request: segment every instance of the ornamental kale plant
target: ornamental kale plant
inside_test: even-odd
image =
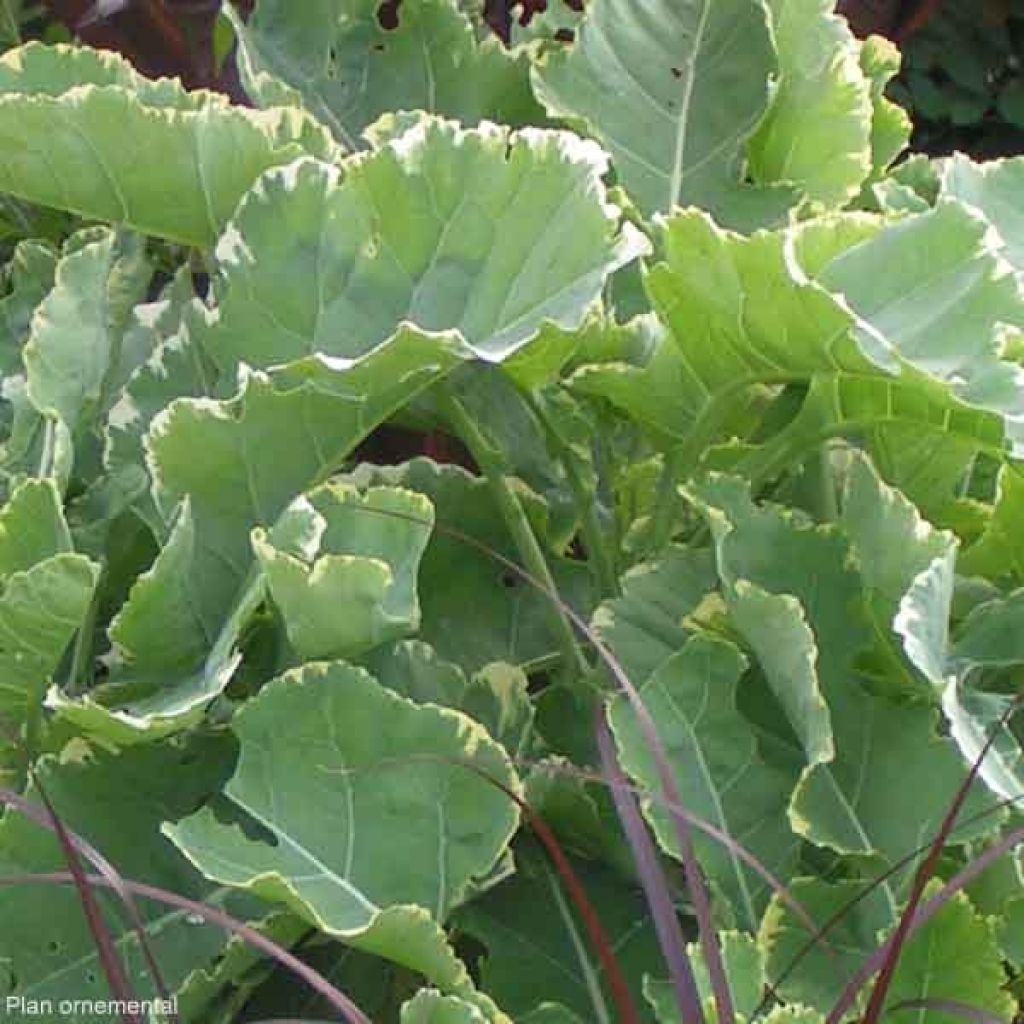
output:
[[[827,0],[597,0],[524,14],[503,46],[472,1],[258,0],[251,14],[226,3],[220,15],[250,105],[141,75],[117,54],[66,44],[13,46],[0,59],[0,182],[2,226],[0,524],[0,996],[6,1020],[111,1020],[94,1000],[173,996],[187,1024],[339,1016],[301,979],[326,978],[376,1024],[635,1024],[877,1021],[1011,1021],[1024,994],[1024,714],[1019,712],[1024,626],[1024,160],[902,159],[910,124],[884,94],[900,55],[883,39],[856,40]]]

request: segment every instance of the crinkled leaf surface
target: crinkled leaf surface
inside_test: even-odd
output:
[[[380,485],[407,488],[428,496],[435,509],[436,525],[420,566],[421,637],[443,658],[472,673],[493,661],[522,666],[548,658],[558,649],[550,625],[548,599],[477,545],[482,545],[518,565],[518,556],[503,526],[498,509],[485,481],[454,465],[439,466],[424,458],[395,467],[358,466],[350,478],[361,487]],[[584,613],[592,600],[589,575],[584,567],[568,559],[551,558],[550,563],[562,598]],[[546,529],[546,507],[530,491],[522,494],[523,505],[542,536]]]
[[[356,361],[306,360],[273,372],[245,375],[240,395],[230,400],[182,399],[170,404],[155,420],[146,443],[159,504],[169,514],[187,499],[188,511],[179,510],[173,534],[150,570],[136,584],[113,630],[124,680],[136,686],[135,700],[125,702],[112,695],[109,708],[95,698],[72,701],[56,698],[53,703],[88,727],[115,731],[122,737],[156,728],[172,729],[190,719],[223,688],[231,671],[235,639],[260,596],[250,532],[255,526],[271,527],[296,495],[327,478],[370,430],[422,389],[446,374],[462,355],[449,337],[424,335],[406,327],[391,341]]]
[[[380,919],[387,908],[421,907],[442,922],[473,880],[494,866],[517,824],[517,812],[506,796],[459,762],[465,761],[512,789],[519,785],[505,755],[478,725],[457,712],[413,704],[385,689],[364,671],[338,662],[309,665],[269,684],[237,714],[232,725],[242,746],[237,770],[224,789],[225,803],[214,803],[165,831],[206,876],[287,904],[323,929],[430,974],[413,939],[403,943],[401,932]]]
[[[336,152],[325,131],[301,112],[279,108],[263,112],[245,110],[212,93],[186,93],[172,80],[150,81],[136,74],[127,62],[113,54],[70,47],[29,44],[0,57],[0,189],[28,200],[93,218],[121,222],[139,230],[188,245],[209,245],[216,239],[242,195],[265,168],[290,161],[307,151],[330,159]]]
[[[71,539],[53,482],[29,480],[20,485],[0,512],[0,720],[8,732],[18,736],[27,719],[38,715],[45,690],[74,635],[82,625],[98,579],[99,567],[88,559],[71,551]],[[0,776],[8,782],[19,777],[22,758],[8,738],[0,746]]]
[[[744,596],[740,582],[777,600],[785,597],[792,617],[803,619],[807,658],[798,674],[785,675],[786,655],[771,648],[772,621],[740,616],[736,622],[756,652],[771,686],[802,746],[808,765],[794,794],[789,814],[794,830],[812,841],[846,853],[882,855],[892,861],[914,849],[941,821],[966,771],[951,741],[937,735],[937,713],[928,707],[873,694],[858,675],[857,658],[874,639],[866,626],[865,604],[870,598],[852,559],[849,540],[833,526],[814,527],[792,512],[753,506],[743,483],[718,476],[701,492],[716,536],[722,572]],[[882,886],[894,913],[897,905],[898,879]],[[811,729],[808,724],[827,714],[831,727],[826,733],[821,720]],[[986,805],[980,795],[965,819]],[[896,773],[905,783],[897,788],[886,783]],[[790,643],[780,632],[779,647]]]
[[[332,165],[306,159],[265,175],[247,197],[217,247],[219,320],[206,340],[212,355],[223,367],[242,361],[262,368],[319,352],[352,358],[392,336],[399,322],[407,320],[427,331],[457,330],[480,359],[499,363],[533,338],[546,320],[567,328],[577,326],[612,271],[645,250],[646,243],[631,226],[619,232],[620,211],[608,201],[602,179],[608,159],[595,144],[566,133],[526,129],[517,133],[490,124],[466,131],[450,123],[426,117],[373,153],[348,162],[343,178]]]
[[[228,8],[241,48],[241,68],[249,94],[262,106],[279,102],[280,84],[267,76],[274,76],[296,90],[305,106],[351,151],[362,147],[361,133],[381,115],[392,111],[423,110],[473,125],[484,119],[512,125],[538,122],[542,115],[530,91],[526,56],[508,54],[494,38],[479,42],[470,21],[454,0],[426,0],[397,9],[397,26],[384,28],[378,15],[379,0],[317,0],[299,5],[285,0],[260,0],[247,22]]]
[[[111,399],[119,370],[121,344],[133,305],[143,300],[151,271],[136,239],[119,239],[114,231],[102,229],[99,233],[84,230],[56,266],[54,286],[33,316],[28,340],[23,351],[29,397],[41,412],[58,416],[72,431],[80,427],[80,421],[96,417]]]
[[[976,607],[959,629],[955,644],[951,643],[949,627],[953,594],[953,557],[938,557],[918,575],[902,602],[894,625],[902,640],[908,657],[936,689],[952,735],[967,764],[975,764],[988,746],[985,758],[980,761],[978,775],[994,793],[1004,799],[1020,799],[1024,794],[1024,749],[1005,717],[1011,710],[1012,696],[977,688],[971,674],[980,669],[1018,664],[1024,659],[1021,629],[1024,612],[1024,592],[1018,590],[1005,599],[995,599]],[[989,738],[995,729],[997,733],[990,747]]]
[[[963,893],[957,893],[943,909],[908,942],[901,956],[888,997],[887,1006],[893,1008],[906,1001],[928,999],[961,1003],[991,1014],[998,1019],[1009,1021],[1016,1011],[1016,1001],[1005,990],[1006,976],[991,920],[979,915]],[[948,1024],[954,1017],[935,1009],[916,1009],[891,1010],[892,1019],[914,1019],[929,1024]],[[932,896],[941,884],[936,880],[928,889]]]
[[[750,170],[755,179],[764,183],[785,182],[796,184],[808,198],[829,207],[842,207],[856,194],[871,169],[871,86],[861,69],[858,44],[844,19],[833,14],[834,0],[769,0],[779,64],[778,88],[769,109],[749,144]]]
[[[670,363],[677,423],[688,426],[687,449],[694,458],[727,427],[739,397],[756,385],[811,381],[804,411],[788,432],[788,440],[810,447],[850,422],[862,429],[902,422],[924,430],[962,437],[975,448],[1000,452],[1008,440],[1018,446],[1022,411],[1022,370],[999,355],[1003,325],[1024,319],[1024,298],[992,245],[983,219],[949,200],[927,213],[890,223],[857,215],[814,221],[789,231],[760,233],[748,239],[720,230],[705,213],[690,210],[668,220],[664,230],[665,259],[648,272],[646,290],[684,358]],[[650,388],[647,376],[632,368],[592,365],[575,376],[576,389],[600,394],[629,409],[622,393]],[[878,265],[893,268],[880,277]]]
[[[428,500],[412,492],[379,488],[361,495],[353,488],[327,485],[292,503],[282,516],[301,519],[311,539],[306,550],[296,554],[276,548],[262,527],[253,532],[253,547],[267,581],[268,591],[283,615],[290,640],[303,660],[351,657],[416,630],[420,616],[416,587],[417,568],[433,525],[433,510]]]
[[[430,646],[420,641],[403,641],[375,651],[366,661],[367,666],[382,685],[420,704],[431,703],[463,711],[486,728],[492,737],[500,742],[512,756],[525,755],[532,740],[534,727],[534,711],[529,692],[529,679],[519,668],[502,662],[493,662],[469,677],[454,663],[442,660]]]
[[[621,596],[602,603],[594,613],[591,625],[622,664],[636,687],[645,682],[659,666],[683,646],[690,634],[683,621],[697,608],[703,598],[718,587],[714,564],[707,552],[679,547],[668,549],[658,561],[637,565],[623,576]]]
[[[880,176],[908,145],[912,127],[910,117],[904,109],[886,96],[886,89],[890,81],[900,71],[901,55],[896,46],[883,36],[871,35],[860,44],[860,65],[870,82],[872,105],[871,140],[873,177]],[[911,189],[894,181],[890,183],[902,189],[908,189],[912,200],[917,198]],[[915,204],[914,209],[926,208],[927,204]]]
[[[946,162],[941,173],[941,195],[952,197],[975,208],[985,217],[1000,240],[1003,253],[1019,274],[1024,273],[1024,217],[1021,206],[1021,198],[1024,194],[1024,160],[1017,158],[997,160],[981,164],[958,152]]]

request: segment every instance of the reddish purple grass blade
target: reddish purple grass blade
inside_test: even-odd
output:
[[[217,909],[167,890],[124,878],[123,883],[126,889],[135,895],[183,910],[238,936],[251,947],[272,958],[305,982],[342,1014],[347,1024],[374,1024],[371,1020],[346,996],[316,971],[288,951],[250,926]],[[74,885],[74,878],[71,872],[53,872],[0,877],[0,887],[15,887],[34,884]],[[105,877],[90,874],[85,880],[88,885],[109,888],[114,887]]]
[[[685,811],[685,806],[675,782],[669,761],[654,722],[639,693],[618,660],[582,617],[555,592],[551,590],[512,560],[507,558],[463,531],[435,524],[436,529],[480,551],[540,592],[561,610],[577,630],[586,638],[607,668],[630,705],[656,766],[662,793],[667,803]],[[698,925],[700,943],[714,998],[718,1024],[735,1024],[735,1013],[730,989],[717,939],[708,892],[699,863],[694,852],[689,822],[685,814],[674,814],[672,818],[688,893]],[[400,517],[420,521],[413,517],[394,513]]]
[[[625,780],[615,754],[614,744],[602,708],[597,709],[596,735],[599,752],[614,803],[631,849],[655,927],[660,947],[676,996],[676,1000],[684,1021],[703,1023],[705,1016],[676,910],[652,840],[644,822],[634,795],[623,788]]]
[[[1020,704],[1021,698],[1017,697],[1008,707],[991,731],[983,747],[958,790],[924,860],[916,873],[911,893],[894,933],[883,947],[886,953],[877,970],[878,976],[872,989],[862,1024],[878,1024],[904,946],[909,937],[928,882],[934,874],[947,841],[983,763],[1004,726]],[[826,1019],[826,1024],[839,1024],[854,1002],[860,985],[854,990],[852,981],[844,991],[836,1005]]]
[[[541,816],[536,813],[526,801],[500,781],[470,762],[453,758],[453,762],[467,768],[498,789],[518,806],[529,825],[537,836],[555,867],[563,885],[587,929],[591,943],[602,964],[622,1024],[640,1024],[640,1020],[613,947],[585,890],[556,836]]]
[[[1012,832],[998,843],[988,848],[952,878],[938,893],[919,908],[909,928],[908,936],[912,936],[946,906],[956,893],[963,890],[992,865],[1018,846],[1024,844],[1024,827]],[[853,977],[830,1015],[841,1021],[852,1006],[860,989],[883,967],[890,955],[895,933],[873,953]]]
[[[68,866],[111,993],[118,1001],[133,1002],[135,997],[109,928],[104,918],[92,888],[86,877],[77,849],[43,788],[38,786],[38,792],[44,804]],[[144,1024],[138,1013],[125,1011],[120,1017],[128,1024]]]
[[[858,905],[881,885],[930,848],[932,838],[903,856],[889,868],[867,883],[859,893],[844,904],[816,930],[775,980],[767,985],[764,999],[752,1017],[756,1018],[772,998],[779,998],[777,990],[796,969],[810,951],[822,940]],[[976,814],[962,823],[964,827],[971,825],[1017,803],[1018,798],[1008,798]],[[831,950],[831,946],[825,945],[825,949]]]
[[[127,913],[132,927],[151,973],[158,996],[165,1001],[170,997],[146,934],[145,926],[130,892],[124,887],[120,874],[100,852],[85,839],[71,830],[66,831],[74,847],[109,881]],[[56,828],[51,817],[20,795],[6,790],[0,790],[0,804],[13,807],[41,827],[56,833]],[[34,779],[36,786],[40,789],[38,779]]]

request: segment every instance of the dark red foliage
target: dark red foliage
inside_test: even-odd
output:
[[[840,0],[837,8],[848,20],[854,32],[862,37],[872,34],[884,35],[896,41],[903,40],[920,28],[938,11],[943,0]]]
[[[245,102],[233,60],[227,60],[221,69],[215,68],[213,34],[220,0],[116,0],[102,4],[91,0],[46,0],[46,6],[51,16],[82,41],[94,47],[120,52],[141,72],[150,77],[178,77],[187,88],[209,88],[227,93],[238,102]],[[245,14],[251,11],[254,0],[243,0],[235,5]]]

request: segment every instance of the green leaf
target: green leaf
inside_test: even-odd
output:
[[[861,70],[857,43],[845,20],[833,14],[834,0],[769,0],[779,64],[778,86],[770,107],[750,141],[748,148],[751,174],[760,183],[793,183],[810,199],[830,207],[843,207],[857,193],[871,168],[870,136],[872,112],[870,84]]]
[[[735,622],[756,652],[766,678],[802,748],[806,764],[788,811],[793,830],[811,841],[842,853],[884,857],[892,862],[910,852],[940,824],[966,771],[952,743],[936,733],[936,712],[929,706],[894,700],[868,690],[858,673],[858,657],[869,649],[873,638],[866,626],[865,611],[871,596],[852,560],[849,540],[834,526],[813,526],[791,512],[751,504],[747,486],[734,478],[714,477],[699,493],[710,512],[723,582],[739,591],[738,599],[730,602],[730,613],[750,593],[767,595],[767,602],[788,614],[781,628],[755,606]],[[882,887],[895,914],[902,875]],[[979,795],[964,818],[990,804]],[[790,632],[798,622],[803,639],[800,647]],[[886,784],[896,773],[902,785]],[[990,820],[975,827],[994,828]]]
[[[70,747],[60,760],[48,756],[35,768],[64,825],[97,848],[125,878],[162,887],[246,918],[258,905],[255,900],[209,885],[159,832],[162,819],[187,814],[225,779],[233,756],[232,744],[224,739],[194,738],[183,744],[154,744],[114,754],[79,746],[73,753]],[[110,999],[96,946],[82,912],[80,899],[73,887],[21,886],[0,891],[0,959],[11,972],[0,972],[0,994],[36,999]],[[136,901],[148,941],[172,993],[190,973],[221,953],[225,940],[224,930],[193,919],[186,911],[143,900]],[[10,809],[0,824],[0,867],[5,875],[66,870],[66,859],[55,837]],[[139,998],[154,998],[157,993],[138,942],[115,895],[96,890],[106,920]],[[77,1013],[43,1016],[47,1021],[68,1020],[90,1024],[96,1016],[81,1008]],[[26,795],[38,805],[40,793],[31,785]]]
[[[755,731],[736,708],[736,688],[746,662],[735,646],[696,635],[657,669],[639,691],[665,747],[684,807],[745,847],[777,877],[786,875],[795,861],[798,845],[786,819],[786,809],[795,780],[765,763],[758,753]],[[739,924],[750,931],[758,925],[769,895],[765,881],[720,842],[698,833],[694,844],[706,873],[726,895]],[[621,696],[612,701],[609,716],[623,768],[649,793],[660,793],[657,768],[643,734],[627,701]],[[676,833],[669,810],[650,798],[643,805],[662,847],[679,856]]]
[[[958,1017],[933,1009],[895,1009],[902,1002],[925,999],[957,1002],[1009,1021],[1017,1011],[1016,1001],[1005,991],[1006,977],[992,921],[977,914],[966,895],[961,892],[956,894],[944,908],[909,941],[902,952],[887,1000],[889,1015],[895,1020],[915,1019],[926,1024],[949,1024]],[[929,885],[928,895],[934,895],[942,883],[937,879]]]
[[[843,295],[856,317],[855,333],[862,350],[869,353],[880,341],[885,348],[948,389],[960,402],[1004,415],[1011,434],[1019,413],[1021,370],[1000,357],[1000,325],[1024,323],[1024,304],[1021,291],[993,250],[986,223],[959,203],[946,201],[931,211],[896,223],[863,244],[840,253],[817,277],[823,286]],[[879,277],[877,266],[891,267],[891,272]]]
[[[991,736],[1010,708],[1011,696],[977,689],[970,675],[978,668],[1019,664],[1024,660],[1020,629],[1024,608],[1024,591],[1017,591],[1005,599],[993,600],[976,607],[959,629],[955,645],[950,643],[949,624],[953,594],[953,557],[938,558],[917,577],[901,604],[894,627],[902,638],[907,655],[938,692],[950,732],[968,765],[977,763]],[[999,728],[977,774],[1002,799],[1020,800],[1024,795],[1024,753],[1010,721]]]
[[[543,1003],[551,1003],[584,1021],[614,1021],[605,974],[560,879],[544,854],[530,845],[516,850],[517,871],[513,876],[458,911],[454,923],[487,947],[481,966],[481,985],[515,1020],[546,1022],[548,1012],[560,1023],[566,1016],[553,1009],[542,1011]],[[642,976],[659,957],[657,941],[642,894],[604,865],[574,859],[571,863],[604,927],[639,1010],[643,1015]],[[546,914],[537,914],[538,905],[547,908]],[[651,1022],[649,1010],[641,1019]]]
[[[685,480],[708,445],[724,437],[735,420],[737,402],[761,386],[810,382],[810,391],[802,413],[744,467],[754,476],[777,474],[835,433],[868,431],[899,423],[962,437],[971,447],[1001,454],[1007,438],[1019,446],[1022,370],[999,354],[1005,324],[1022,322],[1024,306],[1019,288],[992,248],[983,220],[950,200],[930,212],[890,223],[857,215],[824,218],[785,232],[761,233],[748,239],[721,230],[701,211],[682,212],[665,223],[665,260],[648,271],[647,291],[683,357],[672,362],[662,389],[673,388],[676,423],[687,429],[681,478]],[[587,383],[587,390],[617,400],[614,369]],[[881,278],[877,266],[893,268]]]
[[[99,574],[99,567],[85,557],[71,552],[71,540],[56,490],[51,481],[27,481],[20,485],[0,512],[0,636],[0,719],[9,733],[17,736],[26,725],[28,742],[38,745],[41,705],[46,688],[60,664],[67,647],[84,620]],[[18,778],[24,761],[14,744],[7,740],[0,749],[0,777],[7,783]]]
[[[24,199],[96,219],[110,220],[187,245],[212,245],[248,186],[268,167],[289,162],[307,151],[330,160],[337,153],[323,130],[299,111],[279,109],[257,112],[231,105],[226,98],[207,92],[186,93],[176,81],[150,82],[134,72],[126,61],[111,53],[31,43],[0,57],[0,130],[5,156],[0,165],[0,189]]]
[[[33,312],[52,287],[57,263],[56,253],[48,244],[34,240],[19,241],[2,271],[6,294],[0,300],[0,373],[6,376],[20,367],[20,351],[27,337]]]
[[[120,349],[132,307],[144,297],[151,270],[137,242],[120,238],[111,230],[81,231],[56,267],[54,287],[33,315],[30,335],[23,351],[29,398],[42,413],[57,416],[74,432],[106,411],[120,367]]]
[[[741,932],[724,932],[719,935],[719,946],[734,1008],[738,1016],[749,1020],[761,1003],[765,982],[765,968],[762,950],[753,937]],[[644,995],[654,1008],[659,1024],[682,1024],[682,1016],[672,983],[647,977],[644,982]],[[701,1002],[709,1019],[714,1019],[715,1008],[713,987],[698,943],[689,943],[687,950],[694,967],[694,975]]]
[[[872,176],[879,177],[903,151],[909,143],[912,125],[910,117],[903,107],[888,98],[886,92],[889,83],[900,70],[901,56],[896,46],[883,36],[871,35],[860,44],[860,62],[862,71],[869,81],[871,90],[872,110],[871,134]]]
[[[434,990],[423,990],[402,1006],[401,1013],[401,1024],[486,1024],[487,1019],[478,1008],[456,997],[442,995]]]
[[[267,685],[235,715],[232,726],[242,746],[238,765],[223,798],[164,831],[208,877],[286,904],[322,929],[354,945],[405,964],[441,985],[433,958],[439,956],[426,909],[442,922],[472,882],[495,864],[517,825],[516,805],[460,762],[466,762],[515,790],[519,785],[503,751],[476,725],[458,712],[413,704],[383,688],[364,671],[338,662],[305,666]]]
[[[375,153],[348,163],[343,179],[334,166],[307,159],[265,175],[245,199],[218,246],[218,319],[204,343],[220,366],[280,364],[315,352],[352,358],[390,338],[399,322],[409,321],[425,331],[457,330],[480,359],[498,363],[520,349],[549,321],[566,328],[578,327],[611,272],[646,250],[646,242],[630,224],[619,230],[620,211],[609,202],[602,180],[608,160],[595,145],[571,135],[530,129],[516,134],[492,124],[466,131],[449,122],[424,118]]]
[[[201,338],[206,315],[192,292],[191,281],[187,278],[175,280],[170,294],[147,313],[144,307],[136,307],[132,331],[143,335],[150,334],[151,352],[123,383],[106,421],[103,462],[111,477],[134,499],[138,510],[156,537],[166,536],[166,525],[149,490],[151,483],[149,468],[146,463],[144,441],[155,417],[176,399],[216,397],[218,380],[216,370],[202,347]]]
[[[705,551],[672,546],[656,561],[636,566],[624,575],[621,581],[622,596],[602,603],[594,613],[592,626],[618,659],[636,687],[648,680],[655,670],[684,645],[690,634],[685,621],[707,595],[716,589],[717,582],[712,560]]]
[[[519,668],[500,662],[490,663],[468,679],[457,664],[441,660],[430,646],[418,641],[404,641],[373,653],[366,664],[381,684],[417,703],[432,703],[462,711],[486,728],[492,737],[500,742],[511,756],[525,756],[532,739],[534,711],[529,692],[529,680]]]
[[[766,973],[786,1000],[804,1004],[826,1013],[834,1006],[848,981],[879,944],[879,935],[892,923],[891,911],[884,892],[877,888],[869,892],[870,880],[854,880],[832,883],[816,878],[795,878],[787,888],[818,928],[823,928],[837,916],[843,914],[821,940],[807,948],[813,939],[807,928],[776,895],[759,927],[758,942],[766,957]]]
[[[261,0],[245,22],[230,5],[225,8],[240,44],[239,63],[248,92],[261,106],[280,102],[280,80],[296,90],[306,108],[349,150],[362,148],[361,135],[380,115],[395,111],[422,110],[473,125],[485,120],[514,125],[538,122],[543,115],[530,93],[526,55],[507,53],[493,37],[478,43],[472,25],[453,0],[426,0],[397,10],[398,27],[386,28],[380,23],[378,0],[325,0],[298,5],[282,0]]]
[[[655,0],[639,12],[626,0],[595,0],[589,5],[574,46],[548,49],[534,69],[534,88],[549,114],[583,124],[612,153],[619,178],[645,217],[686,205],[699,205],[727,222],[762,221],[783,212],[789,201],[788,193],[771,198],[741,186],[743,148],[768,106],[771,78],[777,68],[765,7],[756,0],[706,0],[680,5],[667,0]]]
[[[851,462],[846,477],[840,522],[848,538],[867,592],[865,609],[877,646],[898,657],[898,642],[892,627],[902,600],[919,574],[927,570],[934,560],[946,556],[956,548],[956,538],[950,533],[936,530],[921,518],[916,508],[897,491],[883,483],[867,458],[851,451]],[[904,670],[901,690],[916,682]]]
[[[407,488],[427,496],[435,508],[436,526],[420,566],[421,638],[434,648],[439,656],[472,674],[493,661],[524,667],[543,661],[558,649],[551,631],[549,599],[488,554],[490,550],[518,565],[519,561],[486,481],[454,465],[439,466],[426,459],[417,459],[398,467],[360,465],[349,478],[360,487],[383,486]],[[589,573],[583,565],[568,559],[552,558],[550,562],[561,596],[584,615],[591,602]],[[523,488],[522,500],[538,534],[546,534],[546,507],[533,493]]]
[[[233,652],[238,634],[262,596],[249,534],[257,526],[272,527],[293,499],[330,476],[367,433],[418,392],[444,375],[461,357],[461,351],[449,336],[428,337],[405,327],[393,339],[355,362],[310,358],[267,373],[243,373],[239,395],[225,402],[181,398],[156,417],[146,442],[158,505],[169,518],[185,499],[189,510],[178,512],[173,537],[129,597],[112,635],[118,647],[118,674],[135,692],[128,700],[97,692],[77,702],[56,698],[54,706],[90,729],[113,730],[124,743],[130,735],[185,726],[223,689],[237,660]]]
[[[252,545],[265,575],[270,594],[282,614],[291,643],[304,660],[351,657],[416,630],[420,617],[416,588],[417,569],[433,525],[433,508],[425,497],[403,490],[373,489],[361,495],[354,488],[328,485],[294,501],[282,515],[303,520],[311,540],[299,555],[278,549],[260,526],[253,532]]]
[[[1024,541],[1019,528],[1024,512],[1024,478],[1016,466],[1008,464],[1000,469],[991,516],[983,534],[958,557],[957,568],[962,574],[983,576],[994,581],[1009,580],[1019,585],[1024,582]]]
[[[945,162],[940,179],[941,195],[951,197],[971,206],[984,216],[997,236],[1003,254],[1019,274],[1024,273],[1024,216],[1021,212],[1021,197],[1024,193],[1024,159],[1005,159],[976,163],[963,154],[958,153]]]
[[[752,503],[747,485],[737,479],[714,475],[692,494],[707,518],[715,540],[716,558],[731,620],[758,657],[766,681],[779,702],[810,767],[831,761],[835,753],[830,711],[824,695],[827,687],[840,681],[850,659],[863,642],[863,631],[844,613],[855,601],[860,582],[845,563],[846,541],[833,530],[814,529],[794,515],[775,509],[758,510]],[[827,630],[837,643],[827,660],[819,657],[820,640],[814,627]],[[805,595],[816,598],[805,606],[799,599]]]

